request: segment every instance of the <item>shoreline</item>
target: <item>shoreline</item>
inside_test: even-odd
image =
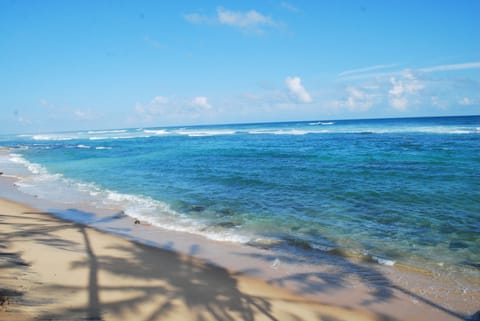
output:
[[[322,264],[318,266],[303,266],[297,262],[289,262],[287,257],[280,257],[266,251],[250,247],[227,244],[211,241],[185,233],[166,231],[150,226],[135,225],[131,217],[115,217],[115,213],[103,214],[103,222],[89,227],[61,219],[54,215],[48,214],[50,219],[85,227],[87,230],[92,228],[99,233],[106,233],[115,238],[120,237],[124,241],[141,246],[152,246],[152,251],[166,251],[214,266],[236,276],[240,275],[264,284],[268,283],[280,291],[294,292],[304,300],[315,302],[315,306],[344,307],[370,313],[376,316],[388,317],[394,320],[430,320],[462,320],[476,313],[479,308],[480,290],[465,292],[463,288],[451,289],[455,284],[454,280],[408,271],[395,267],[379,266],[362,262],[356,262],[340,257],[333,257],[327,254],[321,260]],[[13,179],[0,176],[1,198],[6,198],[46,212],[52,203],[22,193],[15,189]],[[81,206],[73,206],[70,210],[87,213]]]

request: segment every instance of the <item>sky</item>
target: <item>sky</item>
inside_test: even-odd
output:
[[[98,1],[0,0],[0,134],[49,132],[75,130],[280,121],[462,115],[480,115],[480,0],[459,0],[297,1],[293,0],[235,1]]]

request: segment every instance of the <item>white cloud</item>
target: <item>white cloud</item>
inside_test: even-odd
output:
[[[392,107],[400,111],[406,111],[408,106],[409,102],[407,98],[402,96],[396,96],[390,98],[390,103]]]
[[[218,21],[222,24],[242,28],[249,28],[263,26],[275,26],[273,19],[258,12],[254,10],[251,10],[247,12],[233,11],[227,10],[222,8],[218,8],[217,13]]]
[[[368,93],[364,90],[351,86],[346,88],[346,92],[348,96],[345,102],[345,106],[351,111],[365,111],[369,109],[373,106],[374,102],[375,95]]]
[[[447,110],[452,107],[460,105],[472,108],[478,101],[476,93],[480,92],[480,83],[468,74],[461,77],[439,74],[442,72],[468,70],[479,70],[480,62],[470,62],[446,65],[441,65],[425,68],[397,70],[386,70],[396,65],[379,65],[344,71],[338,74],[338,82],[345,88],[342,92],[336,91],[332,99],[334,103],[329,105],[352,111],[366,110],[370,107],[374,107],[379,111],[386,106],[393,110],[401,112],[427,113],[433,112],[437,109]],[[345,97],[341,98],[342,93]]]
[[[301,78],[299,77],[287,77],[285,81],[285,82],[290,93],[292,95],[300,102],[305,103],[310,103],[313,101],[312,100],[311,96],[303,86],[301,82]]]
[[[163,105],[169,103],[169,99],[163,96],[157,96],[152,99],[151,104],[156,105]]]
[[[251,31],[261,33],[264,27],[275,27],[279,25],[274,19],[255,10],[245,11],[234,11],[225,9],[221,7],[218,7],[215,16],[210,16],[197,13],[189,13],[182,16],[188,22],[194,24],[212,24],[223,25],[237,28],[243,31]]]
[[[390,82],[392,86],[388,92],[389,98],[390,103],[392,107],[400,111],[406,111],[410,102],[410,99],[413,97],[421,90],[425,87],[415,76],[409,69],[403,73],[401,77],[391,77]]]
[[[473,100],[467,97],[465,97],[457,102],[461,105],[467,106],[468,105],[472,105],[474,104]]]
[[[379,87],[366,85],[364,86],[358,86],[350,85],[346,87],[340,92],[344,97],[339,99],[338,96],[340,93],[335,93],[335,97],[325,103],[329,106],[330,111],[339,112],[346,109],[351,112],[363,112],[367,111],[379,101],[378,88]]]
[[[212,108],[212,107],[209,103],[207,97],[203,96],[196,96],[191,102],[192,106],[202,108],[200,109],[205,109],[207,110]]]
[[[147,104],[136,103],[135,110],[136,114],[148,122],[153,121],[157,117],[166,113],[168,113],[169,109],[169,104],[170,100],[166,97],[162,96],[156,96]]]

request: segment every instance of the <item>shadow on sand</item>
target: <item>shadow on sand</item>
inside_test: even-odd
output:
[[[139,321],[168,320],[176,320],[175,314],[180,305],[190,311],[198,311],[192,320],[200,321],[211,320],[223,321],[238,320],[280,320],[275,313],[280,304],[294,304],[291,298],[271,296],[264,294],[254,294],[240,286],[238,276],[222,268],[202,262],[190,256],[137,243],[132,246],[117,246],[110,248],[112,255],[97,254],[91,239],[91,229],[76,223],[58,220],[46,213],[32,212],[25,212],[31,219],[24,222],[16,224],[12,232],[0,236],[2,250],[7,249],[9,242],[27,238],[51,247],[66,249],[81,249],[85,254],[83,259],[71,263],[71,270],[88,269],[88,288],[57,285],[49,285],[49,290],[64,293],[87,291],[88,299],[86,306],[78,306],[36,317],[39,319],[69,319],[73,315],[82,320],[103,320],[106,314],[120,320],[125,313],[134,313],[155,299],[158,305]],[[465,319],[463,315],[447,309],[392,284],[378,271],[373,267],[365,269],[360,266],[347,266],[353,264],[344,259],[343,265],[350,271],[362,271],[357,276],[364,282],[376,289],[364,302],[366,309],[373,302],[387,302],[393,298],[395,289],[459,319]],[[276,285],[283,285],[292,280],[303,285],[302,292],[325,291],[345,286],[348,275],[347,270],[334,272],[297,274],[271,281]],[[133,286],[104,284],[99,279],[102,272],[124,278],[140,281]],[[57,231],[67,230],[81,235],[81,242],[74,242],[59,237]],[[323,315],[320,311],[316,316],[316,320],[345,320],[327,312]],[[293,309],[288,311],[288,319],[300,321],[305,319]],[[109,295],[109,293],[123,293],[115,300],[106,302],[100,299]],[[10,215],[0,213],[0,224],[9,224]],[[324,306],[317,302],[302,301],[304,305]],[[394,320],[386,316],[378,316],[377,320]],[[198,245],[192,245],[191,250],[192,254],[198,250]],[[272,257],[266,256],[258,258],[271,261]],[[114,255],[124,252],[125,256]]]

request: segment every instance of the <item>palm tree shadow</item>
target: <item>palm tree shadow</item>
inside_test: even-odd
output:
[[[14,232],[0,236],[3,244],[24,238],[29,238],[51,247],[72,250],[82,250],[86,255],[81,259],[71,263],[71,270],[84,269],[88,272],[88,284],[86,288],[81,286],[49,285],[48,290],[60,293],[87,293],[88,299],[87,304],[72,307],[39,316],[38,319],[69,319],[73,315],[92,321],[103,320],[105,314],[113,315],[117,319],[123,319],[123,315],[135,315],[145,305],[154,302],[155,306],[141,321],[149,321],[172,318],[178,311],[191,311],[197,321],[211,320],[224,321],[237,319],[252,321],[260,319],[276,321],[279,306],[295,303],[289,298],[267,294],[254,294],[241,286],[238,276],[222,268],[173,251],[174,246],[171,242],[171,250],[160,249],[148,245],[127,241],[100,250],[92,240],[91,233],[104,233],[99,231],[95,231],[80,224],[57,220],[40,212],[25,212],[26,215],[37,215],[42,218],[35,222],[17,223]],[[378,290],[374,291],[370,301],[366,300],[365,305],[378,301],[388,301],[393,297],[392,284],[380,272],[370,268],[362,272],[361,267],[353,267],[344,262],[345,269],[335,273],[307,273],[291,275],[287,277],[274,279],[271,283],[282,286],[291,281],[299,282],[303,286],[302,291],[306,293],[335,289],[346,285],[346,275],[356,268],[359,278],[370,285],[375,285]],[[58,236],[60,231],[67,231],[81,234],[81,241],[74,242]],[[104,282],[101,278],[105,273],[119,280],[130,280],[134,282]],[[289,311],[290,320],[303,320],[302,315]],[[431,303],[431,305],[460,318],[464,316]],[[321,304],[317,302],[303,302],[303,304],[316,309]],[[332,315],[322,314],[317,319],[335,319]],[[0,214],[0,224],[4,221],[8,221],[8,215]],[[199,252],[199,245],[192,245],[191,253]],[[379,316],[377,320],[392,320],[384,316]],[[108,301],[101,298],[111,297],[120,298]],[[266,256],[262,258],[271,262],[272,257]]]
[[[259,318],[274,321],[278,320],[273,307],[274,301],[283,300],[263,295],[254,295],[240,288],[238,278],[227,270],[173,251],[174,244],[170,242],[172,250],[164,250],[147,245],[126,241],[102,250],[92,241],[92,233],[103,233],[73,222],[61,221],[41,212],[23,212],[31,219],[16,224],[8,223],[14,226],[14,231],[0,237],[5,243],[26,238],[50,247],[66,250],[82,251],[85,255],[79,260],[71,262],[71,270],[82,269],[87,271],[88,277],[87,287],[56,284],[44,285],[43,288],[51,293],[86,293],[88,298],[86,304],[67,308],[38,316],[38,319],[84,319],[94,321],[103,320],[105,314],[114,315],[116,319],[122,319],[125,314],[134,314],[142,309],[143,304],[158,303],[150,314],[141,319],[146,321],[170,318],[179,310],[194,311],[195,321],[214,320],[222,321],[238,319],[249,321],[253,321]],[[127,284],[101,281],[105,273],[115,278],[133,280]],[[64,230],[70,233],[78,233],[81,237],[75,242],[59,236]],[[107,301],[100,298],[108,298],[110,293],[121,294],[121,299]],[[199,245],[191,245],[191,255],[200,250]],[[0,214],[0,222],[9,220],[8,214]],[[313,306],[317,303],[306,303]]]
[[[271,313],[271,306],[268,299],[243,293],[238,287],[238,281],[225,269],[212,265],[204,263],[189,256],[136,243],[133,248],[129,246],[117,246],[109,248],[116,253],[124,253],[130,257],[127,261],[120,255],[111,256],[105,255],[96,256],[90,246],[90,241],[84,227],[79,227],[80,233],[84,234],[88,257],[83,261],[73,262],[72,269],[89,266],[89,303],[88,316],[89,320],[101,320],[102,311],[107,311],[115,313],[120,317],[124,312],[136,310],[141,304],[149,302],[156,296],[162,296],[167,299],[144,320],[155,320],[174,313],[179,301],[189,310],[203,311],[197,314],[197,319],[231,320],[235,315],[243,320],[255,320],[255,315],[260,313],[272,320],[277,320]],[[98,286],[98,274],[100,270],[107,271],[113,275],[147,282],[161,281],[161,284],[118,287]],[[110,292],[124,292],[128,298],[130,293],[136,293],[133,299],[107,303],[101,303],[99,299],[100,293],[106,295]]]
[[[367,307],[375,303],[379,303],[391,301],[395,298],[395,290],[404,294],[414,300],[422,302],[434,309],[441,311],[460,320],[471,320],[467,315],[460,313],[434,302],[423,296],[419,295],[391,282],[369,259],[362,263],[356,263],[341,255],[337,255],[325,253],[324,255],[316,258],[316,263],[320,265],[331,266],[335,267],[323,272],[306,272],[290,274],[284,277],[272,278],[268,283],[282,287],[286,287],[289,284],[295,284],[298,292],[302,294],[313,295],[350,287],[349,278],[354,277],[371,290],[368,297],[364,298],[361,304]],[[296,263],[301,263],[304,259],[295,255],[269,254],[250,254],[238,253],[238,255],[245,256],[251,256],[269,262],[276,260],[285,262]]]

